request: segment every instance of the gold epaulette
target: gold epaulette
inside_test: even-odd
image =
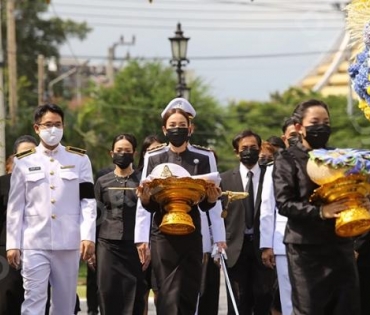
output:
[[[20,159],[24,157],[32,154],[36,152],[35,148],[34,148],[20,152],[16,154],[15,153],[15,158],[16,156],[19,160]]]
[[[198,145],[191,144],[192,146],[198,149],[206,151],[212,151],[210,150],[212,149],[208,148]]]
[[[159,145],[154,147],[155,148],[153,148],[149,150],[146,151],[148,152],[154,152],[159,150],[167,146],[167,144],[165,143],[163,143]]]
[[[66,151],[70,152],[71,153],[77,154],[82,156],[85,155],[87,150],[75,147],[70,146],[66,146]]]

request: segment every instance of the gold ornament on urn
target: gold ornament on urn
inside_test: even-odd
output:
[[[164,163],[155,167],[149,177],[144,183],[149,186],[151,192],[152,198],[162,206],[166,213],[163,217],[162,221],[159,227],[160,231],[166,234],[177,235],[185,235],[193,232],[195,227],[191,217],[188,213],[194,205],[198,204],[205,198],[207,187],[219,184],[219,175],[217,172],[193,177],[182,167],[176,164],[170,163]]]
[[[370,216],[369,209],[362,201],[364,197],[368,197],[370,193],[370,151],[351,149],[335,149],[331,150],[323,149],[317,149],[309,152],[310,157],[307,166],[307,172],[312,181],[321,186],[315,190],[310,199],[311,202],[318,204],[326,204],[343,199],[347,200],[346,204],[348,208],[340,213],[340,216],[336,219],[335,228],[336,234],[343,237],[350,237],[362,234],[370,229]]]

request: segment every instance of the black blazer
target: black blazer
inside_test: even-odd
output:
[[[273,176],[276,203],[280,214],[288,217],[287,227],[285,232],[284,243],[303,244],[312,244],[344,242],[351,241],[350,239],[340,237],[335,234],[335,219],[322,220],[319,215],[320,205],[314,205],[309,202],[309,198],[318,186],[309,177],[306,170],[307,163],[309,158],[308,151],[300,142],[298,144],[280,152],[275,156]]]
[[[244,200],[235,200],[228,205],[228,213],[225,219],[224,219],[226,231],[226,238],[227,248],[226,252],[228,258],[227,262],[229,268],[233,267],[238,260],[242,247],[244,239],[244,233],[246,228],[245,223],[245,204]],[[221,186],[223,191],[230,190],[230,191],[241,192],[244,190],[240,173],[239,166],[234,169],[225,172],[221,174]],[[253,243],[257,254],[256,256],[260,261],[261,257],[259,250],[260,236],[259,225],[260,227],[260,209],[261,199],[258,195],[255,203],[254,222],[253,228],[254,230]],[[265,169],[261,166],[261,175],[264,174]],[[226,200],[223,200],[223,207],[225,206]],[[263,184],[261,188],[263,190]],[[259,193],[256,190],[255,193]]]
[[[11,174],[5,174],[7,175],[0,176],[0,246],[6,246],[6,214],[10,184],[10,180]]]

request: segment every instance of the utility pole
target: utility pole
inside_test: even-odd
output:
[[[47,93],[49,97],[49,102],[53,102],[54,95],[53,90],[53,86],[57,83],[74,74],[80,72],[80,70],[88,64],[90,60],[86,60],[81,64],[72,68],[69,70],[63,73],[56,78],[52,80],[48,83],[48,91]],[[77,96],[78,104],[82,103],[81,102],[81,92],[77,91]],[[81,82],[77,82],[76,84],[78,89],[76,90],[80,89]],[[78,81],[77,77],[76,80]]]
[[[44,87],[45,75],[45,59],[43,55],[39,53],[37,61],[38,67],[38,104],[39,106],[43,104],[44,100],[45,91]]]
[[[135,36],[133,36],[131,42],[125,42],[123,36],[121,36],[119,41],[115,43],[110,47],[108,49],[108,63],[107,70],[108,84],[113,86],[115,73],[114,69],[115,51],[115,50],[118,45],[126,46],[130,46],[135,45],[135,40],[136,42]]]
[[[5,116],[4,95],[4,82],[3,78],[4,60],[2,40],[2,34],[0,31],[0,175],[4,175],[5,173],[6,150],[5,123]],[[2,1],[0,1],[0,25],[2,25]]]
[[[15,0],[7,0],[7,13],[6,11],[7,19],[7,46],[9,81],[9,111],[12,124],[15,124],[17,117],[17,70],[17,64],[16,60],[17,52],[16,43],[15,20]]]

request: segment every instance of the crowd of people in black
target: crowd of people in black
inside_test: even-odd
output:
[[[88,314],[123,315],[144,315],[148,313],[149,291],[153,291],[157,315],[211,315],[219,313],[220,258],[226,258],[226,269],[230,286],[227,291],[228,315],[370,315],[370,244],[368,234],[353,238],[338,237],[335,232],[335,218],[347,207],[344,201],[335,201],[329,204],[310,203],[310,197],[318,185],[311,180],[306,171],[309,150],[327,148],[331,131],[328,105],[319,100],[307,100],[297,105],[291,116],[282,123],[282,135],[262,140],[257,133],[247,128],[234,137],[231,144],[236,163],[235,167],[220,174],[220,185],[208,185],[205,189],[205,197],[188,211],[194,225],[194,231],[185,235],[175,235],[164,232],[160,227],[166,213],[149,186],[150,176],[159,164],[178,165],[178,176],[207,175],[217,171],[217,159],[214,151],[190,143],[196,112],[193,106],[184,98],[175,98],[161,113],[164,144],[157,135],[149,135],[140,147],[138,163],[134,163],[138,150],[136,137],[128,132],[113,137],[110,153],[113,164],[98,172],[93,180],[90,161],[84,150],[59,144],[63,136],[64,113],[57,105],[47,104],[35,109],[34,128],[41,141],[29,136],[22,136],[15,142],[13,155],[7,160],[7,174],[0,178],[0,315],[21,314],[39,315],[48,314],[67,315],[79,312],[79,301],[75,290],[80,257],[88,264],[87,287]],[[248,192],[248,198],[228,202],[221,191]]]

